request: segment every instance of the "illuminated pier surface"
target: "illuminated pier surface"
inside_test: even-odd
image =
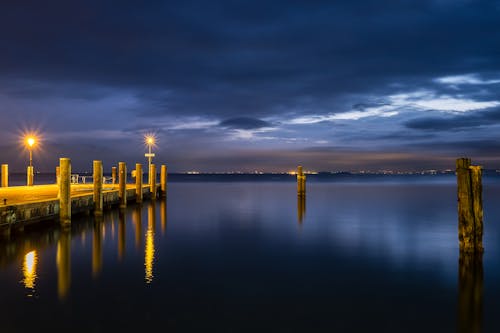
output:
[[[49,185],[25,186],[21,186],[0,188],[0,228],[8,230],[11,227],[23,227],[24,225],[45,220],[53,220],[59,218],[59,209],[58,188],[58,184],[47,184]],[[71,184],[71,206],[72,214],[87,213],[93,211],[94,207],[93,192],[93,184]],[[104,184],[103,189],[103,204],[105,210],[119,205],[119,184]],[[127,201],[136,201],[136,184],[130,184],[126,183],[126,193]],[[151,198],[150,186],[146,184],[142,188],[143,198]],[[158,192],[160,184],[157,184],[155,198]]]

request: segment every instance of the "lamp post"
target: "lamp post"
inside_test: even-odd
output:
[[[27,168],[27,186],[32,186],[33,184],[34,175],[32,159],[32,154],[33,146],[35,145],[36,141],[35,137],[31,136],[30,136],[26,138],[26,143],[28,147],[29,153],[29,165]]]
[[[152,159],[155,155],[152,151],[152,147],[155,143],[155,139],[154,135],[146,135],[145,138],[145,142],[148,147],[148,153],[144,154],[146,155],[144,156],[148,158],[148,184],[150,185],[152,181],[152,176],[156,176],[152,174],[151,169]]]

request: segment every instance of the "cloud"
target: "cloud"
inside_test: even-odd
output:
[[[479,74],[464,74],[462,75],[446,76],[435,79],[434,81],[442,84],[455,85],[485,85],[496,84],[500,83],[500,79],[485,80],[480,78]]]
[[[483,127],[498,126],[500,121],[500,109],[496,109],[470,114],[457,114],[446,117],[425,117],[408,120],[404,124],[406,128],[429,131],[452,131],[464,129],[474,128],[482,126]]]
[[[219,123],[219,126],[227,128],[247,130],[257,129],[261,128],[270,127],[274,127],[269,123],[260,119],[247,117],[235,117],[237,118],[232,118],[224,120]]]

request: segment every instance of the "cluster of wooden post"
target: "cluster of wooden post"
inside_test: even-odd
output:
[[[69,158],[60,158],[60,164],[56,171],[60,174],[57,177],[59,190],[58,195],[60,206],[59,217],[62,225],[69,225],[71,222],[71,162]],[[94,212],[95,216],[101,216],[103,209],[103,168],[102,161],[93,160],[93,190]],[[118,187],[119,207],[123,209],[127,207],[127,191],[126,187],[127,181],[127,168],[125,162],[118,162]],[[137,163],[134,171],[135,179],[135,195],[137,204],[143,202],[143,177],[142,164]],[[157,195],[156,184],[156,168],[153,163],[150,170],[154,173],[149,175],[151,199],[155,200]],[[166,199],[167,166],[161,165],[161,176],[160,196]],[[116,167],[112,167],[112,173],[113,183],[115,183],[116,173]]]
[[[459,158],[456,162],[457,188],[458,196],[458,217],[459,247],[461,252],[470,253],[483,253],[483,248],[482,238],[483,236],[483,218],[482,195],[482,168],[479,166],[472,166],[470,158]]]

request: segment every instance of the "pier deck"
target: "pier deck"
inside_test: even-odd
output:
[[[48,184],[47,185],[0,187],[0,229],[15,227],[22,227],[26,224],[47,220],[57,220],[59,216],[60,203],[58,197],[58,184]],[[93,192],[93,184],[71,184],[71,208],[72,214],[78,214],[93,211],[94,207]],[[104,184],[103,189],[103,204],[106,209],[120,204],[119,191],[119,184]],[[133,202],[136,200],[136,184],[126,184],[126,201]],[[156,198],[160,184],[155,184],[156,190],[154,194],[150,192],[150,185],[142,185],[142,193],[145,198]]]

